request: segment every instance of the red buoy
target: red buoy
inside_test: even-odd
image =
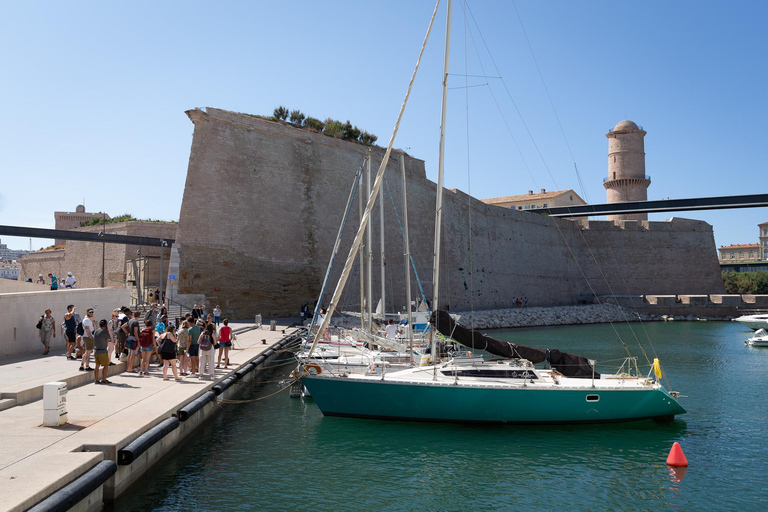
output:
[[[682,449],[678,442],[675,442],[672,447],[669,454],[666,462],[668,466],[681,467],[687,467],[688,463],[687,459],[684,454]]]

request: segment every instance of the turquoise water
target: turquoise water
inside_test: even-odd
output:
[[[638,423],[565,427],[477,426],[324,418],[311,400],[290,399],[285,392],[269,396],[279,389],[277,381],[253,389],[246,398],[267,397],[254,403],[222,405],[222,413],[196,432],[195,438],[153,470],[115,504],[115,510],[204,511],[243,510],[390,510],[655,510],[768,510],[768,493],[761,489],[768,455],[766,424],[768,407],[768,349],[747,348],[742,341],[751,334],[736,323],[673,322],[632,325],[652,359],[649,336],[674,389],[686,395],[680,402],[689,411],[671,423],[642,422]],[[625,351],[610,324],[493,331],[498,338],[573,351],[598,360],[598,370],[604,370],[602,361],[624,358]],[[681,481],[664,463],[674,441],[680,442],[690,464]],[[633,354],[644,360],[627,325],[615,328]]]

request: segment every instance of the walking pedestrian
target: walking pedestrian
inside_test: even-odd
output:
[[[199,337],[202,332],[202,328],[203,324],[202,320],[198,320],[196,324],[189,328],[189,343],[188,354],[190,358],[190,373],[193,375],[197,374],[199,366]]]
[[[181,375],[184,376],[188,375],[188,368],[189,358],[188,353],[190,336],[189,333],[189,323],[185,320],[181,322],[181,326],[177,332],[177,353],[179,361],[179,370]]]
[[[126,334],[125,346],[128,351],[127,362],[127,372],[132,373],[136,373],[139,371],[133,367],[140,349],[138,343],[140,332],[140,318],[141,314],[138,310],[132,313],[129,308],[126,312],[126,316],[129,320],[121,327]]]
[[[66,356],[68,360],[74,360],[76,359],[73,353],[75,348],[77,323],[75,317],[75,305],[67,305],[67,312],[64,317],[64,326],[66,346]]]
[[[109,334],[109,337],[107,353],[109,360],[109,366],[115,365],[112,361],[112,356],[115,351],[116,346],[118,346],[118,331],[120,323],[119,316],[120,309],[114,309],[111,315],[111,318],[108,322],[107,330]]]
[[[220,367],[222,356],[223,354],[225,362],[224,365],[225,370],[229,364],[229,352],[232,345],[232,330],[228,325],[228,319],[223,319],[223,325],[219,331],[219,345],[218,360],[216,368]]]
[[[94,374],[95,384],[112,384],[107,379],[108,368],[111,363],[108,353],[109,333],[107,320],[101,319],[99,322],[99,327],[94,333]],[[101,368],[101,381],[99,378],[99,372]]]
[[[198,341],[200,349],[199,378],[204,378],[206,366],[211,380],[215,380],[214,357],[214,346],[216,343],[216,337],[214,325],[212,323],[205,326],[205,330],[201,333]]]
[[[154,330],[154,327],[158,319],[158,315],[157,306],[156,304],[152,304],[151,308],[146,312],[145,316],[145,320],[149,320],[151,322],[151,326]]]
[[[57,290],[58,288],[58,278],[54,275],[51,273],[49,273],[48,276],[50,280],[50,289],[53,290]]]
[[[172,324],[163,335],[158,340],[159,352],[163,362],[163,380],[169,380],[167,373],[168,367],[170,366],[176,382],[182,380],[177,373],[176,361],[177,355],[177,339],[175,335],[175,328]]]
[[[221,310],[219,306],[220,305],[216,305],[213,311],[213,320],[218,330],[219,325],[221,321]]]
[[[146,319],[144,322],[145,326],[139,334],[139,342],[141,353],[141,359],[139,371],[139,375],[148,375],[149,365],[151,356],[155,349],[155,345],[154,334],[150,320]]]
[[[51,315],[51,309],[46,309],[44,314],[41,318],[40,322],[41,326],[39,331],[41,342],[44,346],[44,351],[43,355],[47,355],[49,353],[51,337],[56,338],[55,325],[55,319]]]
[[[86,317],[82,322],[83,330],[84,332],[82,337],[85,350],[82,358],[80,370],[83,371],[92,371],[90,364],[90,356],[94,348],[94,337],[95,328],[93,319],[94,309],[89,307],[86,312]]]

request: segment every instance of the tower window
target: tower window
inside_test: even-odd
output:
[[[616,179],[616,172],[614,172],[613,175],[613,179]]]

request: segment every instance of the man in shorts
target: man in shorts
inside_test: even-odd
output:
[[[83,328],[83,333],[82,337],[85,350],[84,351],[81,363],[80,371],[90,371],[94,370],[90,366],[90,356],[94,348],[94,337],[95,328],[93,318],[94,312],[93,308],[88,308],[86,312],[86,318],[84,318],[82,322]]]
[[[193,376],[197,373],[199,362],[199,346],[198,341],[204,324],[202,320],[198,320],[196,324],[189,328],[189,342],[188,353],[190,357],[190,372]]]
[[[110,362],[108,352],[108,347],[109,333],[107,327],[108,323],[105,319],[99,320],[99,328],[95,331],[93,340],[95,352],[94,351],[95,369],[94,373],[95,379],[95,384],[110,384],[111,382],[107,380],[107,375]],[[101,380],[99,380],[99,372],[101,366],[102,371]]]
[[[75,305],[67,305],[67,312],[64,316],[64,325],[66,345],[66,356],[68,360],[75,360],[76,358],[73,354],[75,347],[77,325],[75,317]]]

